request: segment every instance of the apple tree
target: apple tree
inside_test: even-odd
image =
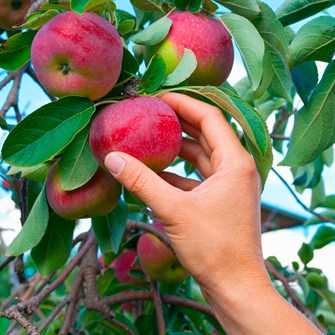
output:
[[[135,143],[141,145],[129,151],[158,172],[170,165],[179,172],[203,179],[195,167],[177,156],[180,143],[175,144],[173,157],[162,165],[163,150],[153,153],[157,138],[152,133],[154,115],[138,123],[130,132],[125,130],[133,120],[127,119],[127,108],[136,111],[149,109],[160,93],[171,91],[188,95],[219,107],[229,121],[243,145],[253,156],[264,187],[270,170],[274,171],[306,211],[313,215],[303,225],[320,225],[308,243],[303,243],[298,253],[300,261],[282,265],[274,256],[265,260],[265,265],[277,290],[326,334],[335,334],[335,290],[322,270],[309,265],[317,252],[335,240],[335,194],[326,194],[323,172],[326,167],[334,168],[335,118],[335,35],[334,0],[284,0],[275,11],[265,2],[254,0],[144,0],[117,1],[105,0],[0,0],[0,61],[1,73],[0,89],[11,86],[0,106],[0,128],[6,138],[2,146],[0,168],[2,194],[8,193],[20,214],[22,228],[9,246],[0,237],[0,334],[7,334],[181,334],[225,334],[192,277],[187,274],[176,258],[162,226],[150,208],[114,180],[103,168],[102,150],[110,138],[124,137],[128,145],[105,147],[109,150],[125,150]],[[21,81],[27,76],[37,83],[51,101],[28,113],[19,109]],[[127,106],[110,128],[104,127],[110,120],[105,118],[91,131],[102,110]],[[227,80],[233,65],[240,56],[247,74],[232,86]],[[272,153],[282,157],[278,165],[287,166],[294,179],[293,186],[277,172]],[[181,129],[169,137],[170,125],[160,127],[161,136],[168,138],[165,147],[172,146],[170,141],[181,135]],[[311,190],[310,206],[300,199],[300,193]],[[264,232],[283,228],[271,226],[264,227]],[[153,159],[149,164],[143,152]],[[136,140],[128,140],[135,132]],[[35,99],[33,88],[29,94]]]

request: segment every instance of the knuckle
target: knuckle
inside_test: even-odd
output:
[[[143,193],[143,191],[147,183],[147,179],[145,176],[144,172],[140,169],[139,168],[134,170],[129,178],[127,187],[130,192],[136,195]]]

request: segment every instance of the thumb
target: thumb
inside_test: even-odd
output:
[[[114,152],[107,155],[105,159],[105,166],[114,177],[117,180],[132,193],[143,201],[146,205],[150,207],[157,216],[161,217],[165,217],[165,214],[171,213],[174,204],[181,195],[182,191],[169,184],[160,177],[153,171],[137,159],[127,154],[120,152]],[[166,207],[172,207],[169,209]]]

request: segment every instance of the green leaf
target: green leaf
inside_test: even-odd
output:
[[[79,14],[83,14],[85,11],[85,6],[88,4],[89,0],[71,0],[70,3],[71,9]]]
[[[275,14],[272,10],[266,3],[260,2],[259,4],[261,11],[260,15],[255,19],[252,22],[255,26],[264,40],[266,40],[272,47],[277,49],[282,55],[286,55],[288,50],[289,40],[287,33],[280,21],[277,18]]]
[[[322,178],[321,178],[318,184],[313,188],[312,189],[312,193],[310,209],[313,210],[318,207],[319,207],[320,204],[323,203],[326,197],[325,192],[324,183]]]
[[[21,177],[23,177],[39,182],[44,182],[48,173],[49,170],[52,164],[51,162],[47,162],[42,164],[31,167],[21,167],[11,166],[10,169],[7,174],[9,175],[13,175],[17,173],[21,173]]]
[[[219,8],[218,5],[217,5],[213,2],[211,1],[213,0],[204,0],[203,3],[203,7],[202,5],[203,10],[207,12],[212,13],[216,12]]]
[[[271,87],[274,92],[276,96],[285,98],[287,101],[292,102],[292,91],[294,88],[292,79],[289,68],[288,69],[287,63],[285,59],[280,52],[279,52],[269,44],[266,42],[271,58],[273,74],[272,83]]]
[[[175,5],[178,10],[186,10],[193,13],[199,12],[203,1],[201,0],[174,0]]]
[[[163,81],[163,86],[173,86],[177,85],[181,83],[191,76],[191,75],[195,70],[197,66],[197,61],[196,57],[192,51],[193,50],[186,49],[185,47],[183,56],[181,60],[175,69],[172,73],[168,74],[164,82]]]
[[[167,66],[163,58],[160,54],[157,54],[152,57],[144,74],[142,78],[141,77],[141,82],[139,87],[140,91],[142,88],[146,93],[151,93],[155,91],[160,87],[164,80],[167,73]]]
[[[318,70],[315,62],[307,62],[298,65],[291,69],[291,73],[294,85],[296,90],[304,104],[307,104],[309,96],[318,83]]]
[[[30,60],[30,54],[31,44],[37,32],[35,31],[25,31],[27,32],[18,33],[4,41],[2,43],[0,46],[0,68],[11,71],[16,71],[24,65]]]
[[[274,100],[268,100],[258,106],[257,109],[260,114],[263,118],[265,120],[276,110],[277,110],[283,107],[285,103],[284,99],[278,99]]]
[[[287,154],[280,165],[299,166],[304,165],[312,161],[335,142],[335,59],[327,67],[321,80],[309,99],[309,103],[297,114],[291,140]]]
[[[105,253],[112,252],[117,253],[122,240],[123,234],[125,230],[126,224],[128,217],[128,207],[126,203],[122,201],[120,201],[116,208],[112,211],[106,215],[101,217],[96,217],[92,219],[92,223],[95,234],[102,252]]]
[[[271,141],[266,124],[263,119],[258,113],[257,111],[236,96],[229,96],[217,87],[208,87],[210,86],[197,89],[190,89],[191,92],[196,92],[210,100],[233,117],[240,125],[243,128],[249,148],[255,160],[258,171],[261,176],[263,187],[268,174],[271,168],[273,159],[272,154]],[[189,91],[184,86],[182,90]]]
[[[0,115],[0,128],[4,130],[8,130],[8,125],[4,117]]]
[[[127,81],[131,78],[135,76],[139,69],[139,65],[136,59],[128,49],[124,48],[123,51],[123,56],[121,72],[120,76],[118,80],[118,83],[123,83]]]
[[[39,272],[43,277],[47,277],[50,273],[59,269],[66,263],[71,251],[73,234],[75,226],[75,222],[66,220],[53,213],[50,216],[47,229],[42,239],[31,251],[31,255],[36,266]]]
[[[19,233],[13,241],[8,247],[6,253],[7,256],[17,256],[29,250],[34,247],[40,242],[44,235],[47,228],[49,217],[49,210],[45,193],[45,188],[43,188],[41,192],[37,198],[32,208],[24,225]]]
[[[335,5],[335,0],[285,0],[276,12],[277,16],[283,25],[286,26],[304,19],[308,17],[318,13],[327,8]]]
[[[29,16],[27,22],[22,25],[23,30],[24,29],[37,29],[41,27],[46,23],[59,14],[59,11],[55,10],[56,9],[52,9],[45,12],[41,12],[35,13]]]
[[[319,61],[330,62],[334,56],[335,50],[335,18],[330,16],[320,16],[306,23],[297,33],[289,47],[289,60],[290,68],[298,64],[310,61],[318,60]]]
[[[89,137],[89,128],[87,127],[77,134],[75,138],[65,150],[59,162],[59,169],[61,181],[61,188],[64,190],[72,190],[80,187],[90,180],[93,175],[94,175],[98,168],[98,164],[93,155],[91,149],[88,137]]]
[[[26,167],[38,165],[52,158],[71,142],[75,136],[89,121],[95,109],[92,101],[86,98],[78,97],[65,97],[47,104],[30,114],[19,123],[9,134],[3,146],[2,154],[4,162],[16,166]]]
[[[122,35],[123,35],[130,32],[134,27],[135,25],[135,20],[131,20],[133,19],[129,20],[125,20],[119,23],[117,27],[118,32]]]
[[[99,5],[106,5],[106,1],[104,0],[71,0],[70,3],[71,10],[72,10],[78,13],[78,14],[82,14],[86,11],[88,11]],[[109,0],[108,4],[110,11],[113,12],[116,10],[116,6],[114,2]]]
[[[220,18],[227,29],[232,36],[239,49],[248,74],[250,80],[252,85],[252,89],[255,91],[260,84],[263,73],[263,63],[264,51],[265,49],[263,40],[257,30],[250,21],[241,16],[234,14],[226,14],[220,17]]]
[[[298,252],[298,254],[300,258],[304,265],[308,264],[313,258],[314,256],[313,248],[309,244],[303,243],[301,247]]]
[[[162,3],[158,0],[130,0],[130,1],[133,5],[134,6],[146,12],[158,12],[162,11],[161,4]]]
[[[247,18],[254,18],[258,16],[260,12],[260,9],[258,5],[258,1],[256,0],[214,0],[218,3],[219,3],[229,9],[233,12]]]
[[[330,243],[335,241],[335,229],[331,227],[327,226],[321,226],[314,235],[310,243],[313,248],[316,249],[320,249],[329,244]]]
[[[144,44],[150,46],[157,44],[163,40],[167,35],[172,25],[172,20],[166,17],[162,17],[162,18],[156,21],[147,27],[147,28],[131,37],[131,41],[137,44]]]
[[[274,76],[274,72],[272,68],[272,62],[269,45],[265,44],[265,49],[263,61],[263,73],[261,82],[259,86],[254,92],[254,96],[252,100],[252,106],[254,102],[254,99],[261,99],[264,94],[266,94],[268,89],[272,82],[272,80]]]
[[[335,195],[330,195],[326,197],[323,203],[320,204],[319,207],[330,208],[335,210]]]

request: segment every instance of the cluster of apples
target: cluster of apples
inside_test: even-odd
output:
[[[102,108],[94,119],[91,125],[89,139],[93,155],[100,165],[94,176],[83,186],[70,191],[62,189],[58,162],[54,163],[48,174],[46,184],[46,193],[49,205],[58,215],[68,220],[105,215],[114,209],[121,194],[121,186],[106,170],[104,161],[107,154],[114,151],[122,151],[134,156],[156,172],[160,172],[170,165],[179,153],[182,141],[182,131],[180,123],[173,109],[159,98],[148,96],[128,98]],[[59,98],[70,95],[82,96],[95,101],[102,98],[113,89],[119,78],[122,66],[123,52],[123,42],[115,27],[97,14],[86,12],[80,15],[72,11],[67,11],[59,14],[44,25],[35,36],[31,48],[31,60],[40,83],[46,91]],[[219,21],[203,13],[193,14],[183,10],[167,14],[173,23],[169,32],[165,39],[156,45],[144,48],[144,57],[147,64],[153,54],[160,54],[167,64],[169,73],[175,70],[184,53],[185,48],[192,50],[198,60],[197,68],[188,80],[191,85],[220,85],[227,79],[233,64],[233,49],[230,35]],[[171,282],[181,281],[187,274],[174,254],[165,244],[152,234],[143,233],[138,240],[137,253],[142,267],[147,276],[156,281]],[[128,254],[119,261],[123,266],[115,265],[116,274],[121,282],[132,281],[129,271],[134,265],[134,253]],[[163,232],[164,228],[161,223],[155,223],[156,228]],[[124,270],[126,263],[130,267]],[[138,278],[132,282],[138,284]]]
[[[180,151],[182,139],[182,131],[179,120],[172,108],[160,99],[148,96],[130,98],[105,106],[95,118],[91,126],[89,139],[93,155],[100,166],[95,175],[83,186],[70,191],[62,190],[57,162],[49,172],[46,184],[47,199],[51,207],[59,216],[70,220],[108,214],[116,205],[121,193],[121,187],[106,170],[104,160],[107,154],[114,151],[122,151],[134,156],[156,172],[162,171],[172,163]],[[115,27],[97,14],[86,12],[80,15],[72,11],[66,11],[53,18],[40,29],[34,38],[31,49],[31,60],[40,83],[49,93],[58,97],[77,95],[89,98],[94,101],[103,98],[116,84],[121,71],[123,54],[122,40]],[[200,85],[208,84],[219,85],[226,80],[232,68],[233,50],[230,35],[219,21],[204,14],[193,14],[186,11],[179,11],[168,14],[173,23],[168,35],[163,41],[156,45],[145,48],[144,54],[147,62],[154,53],[160,53],[168,65],[169,72],[173,71],[183,55],[185,47],[191,49],[198,60],[198,67],[188,80],[193,84]]]
[[[152,280],[164,283],[176,283],[181,281],[185,278],[187,274],[186,270],[182,267],[173,251],[162,241],[156,236],[150,233],[146,232],[139,237],[136,250],[127,250],[120,254],[107,268],[114,268],[115,275],[119,282],[125,284],[133,284],[137,286],[143,286],[147,284],[147,282],[143,276],[131,273],[134,271],[138,271],[143,273]],[[166,234],[163,224],[160,222],[154,222],[152,226],[162,233]],[[103,259],[101,259],[102,267],[106,269]],[[138,264],[137,259],[138,259],[140,264]]]

